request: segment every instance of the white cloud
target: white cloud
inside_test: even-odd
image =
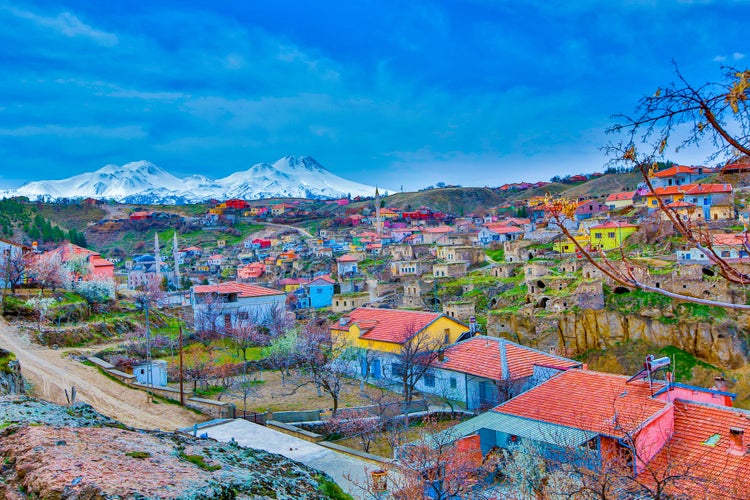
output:
[[[7,7],[3,9],[8,11],[13,15],[19,18],[31,21],[39,26],[52,29],[70,38],[79,37],[83,37],[88,38],[101,45],[108,46],[115,46],[118,42],[118,37],[114,34],[99,30],[82,22],[79,18],[69,12],[63,12],[54,17],[46,17],[27,10],[23,10],[13,7]]]
[[[727,57],[722,55],[718,55],[713,58],[714,63],[715,62],[725,62],[727,59]]]
[[[90,137],[103,138],[132,139],[142,138],[147,135],[141,126],[129,126],[113,127],[109,128],[100,126],[77,126],[67,127],[56,125],[45,125],[43,126],[26,126],[15,128],[8,128],[0,129],[0,136],[19,137],[29,137],[47,135],[70,138]]]
[[[735,52],[732,54],[732,58],[736,61],[740,60],[745,58],[745,53]]]

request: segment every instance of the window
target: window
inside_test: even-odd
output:
[[[456,389],[457,387],[457,379],[454,377],[450,377],[450,388],[452,389]]]
[[[424,382],[425,387],[434,387],[435,385],[435,376],[432,374],[425,374],[423,378]]]
[[[594,232],[594,237],[597,239],[602,239],[602,233],[598,232],[596,232],[595,234]]]
[[[608,238],[610,238],[614,239],[615,237],[615,233],[613,232],[609,232],[608,234]]]
[[[404,374],[404,368],[402,364],[400,363],[393,363],[391,366],[391,373],[393,377],[402,377]]]

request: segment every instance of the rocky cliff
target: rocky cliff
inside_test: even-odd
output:
[[[22,394],[24,391],[24,383],[21,374],[20,365],[13,354],[1,348],[0,349],[0,395],[15,394]]]
[[[313,469],[280,456],[205,439],[197,439],[173,433],[132,429],[99,414],[88,405],[79,403],[69,407],[62,407],[23,396],[0,396],[0,485],[0,498],[15,499],[40,498],[51,499],[146,498],[225,500],[237,498],[319,499],[345,497],[328,477]]]
[[[672,345],[684,350],[705,361],[726,368],[736,368],[748,363],[747,335],[750,331],[750,315],[742,314],[720,318],[708,318],[701,320],[656,308],[645,308],[636,313],[625,314],[610,309],[590,310],[545,315],[519,314],[489,315],[488,330],[489,335],[501,336],[545,350],[554,347],[576,355],[590,349],[604,349],[617,343],[640,340],[659,346]]]

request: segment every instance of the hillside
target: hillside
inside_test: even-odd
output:
[[[0,401],[0,459],[3,463],[0,473],[0,497],[16,499],[40,498],[156,498],[222,500],[236,498],[319,499],[332,498],[347,498],[333,481],[318,471],[278,455],[209,440],[158,431],[147,431],[131,428],[97,413],[88,405],[79,403],[65,407],[25,397],[1,396]]]
[[[631,172],[633,173],[612,174],[608,174],[581,184],[568,188],[560,192],[561,196],[572,199],[576,199],[580,197],[605,197],[614,192],[627,191],[631,191],[635,190],[638,184],[643,181],[643,175],[639,172]]]

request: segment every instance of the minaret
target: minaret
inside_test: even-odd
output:
[[[180,280],[179,260],[178,249],[178,245],[176,229],[174,230],[173,245],[174,271],[175,283],[178,287]]]
[[[155,265],[155,271],[157,280],[161,281],[161,261],[159,244],[158,233],[155,233],[154,245]]]
[[[379,192],[376,186],[375,197],[376,223],[376,231],[378,235],[382,235],[382,225],[380,209],[380,197]]]

